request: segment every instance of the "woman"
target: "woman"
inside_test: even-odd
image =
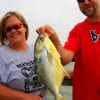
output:
[[[34,66],[34,62],[33,47],[28,45],[26,42],[28,38],[29,33],[28,26],[25,20],[22,15],[17,12],[13,11],[8,11],[1,20],[0,27],[0,38],[2,46],[0,48],[0,99],[3,100],[42,100],[42,93],[43,93],[45,89],[44,86],[38,79],[35,67]]]

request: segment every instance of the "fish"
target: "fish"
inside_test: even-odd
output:
[[[34,49],[34,55],[36,70],[37,70],[37,74],[38,74],[40,78],[43,82],[46,87],[54,96],[54,100],[66,100],[64,96],[60,93],[60,88],[62,84],[62,82],[65,76],[68,76],[66,77],[70,78],[70,76],[67,70],[65,70],[63,65],[62,64],[60,59],[60,55],[57,50],[53,43],[49,38],[48,35],[38,35],[35,42]]]

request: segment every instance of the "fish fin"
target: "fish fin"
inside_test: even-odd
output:
[[[48,50],[47,52],[47,56],[50,63],[52,64],[53,62],[53,57],[52,53]]]
[[[70,80],[71,77],[67,70],[64,69],[64,77],[66,77],[67,76]]]

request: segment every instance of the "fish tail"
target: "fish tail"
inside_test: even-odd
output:
[[[56,100],[66,100],[65,97],[59,94],[55,99]]]

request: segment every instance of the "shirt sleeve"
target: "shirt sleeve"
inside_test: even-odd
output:
[[[1,52],[0,53],[2,53],[0,56],[0,83],[5,84],[7,81],[9,76],[8,75],[9,73],[7,72],[9,72],[7,68],[8,65],[5,63],[5,61],[4,57],[5,59],[4,54],[5,53]]]
[[[2,71],[2,67],[4,66],[3,61],[1,55],[0,58],[0,83],[2,83],[1,77]]]

